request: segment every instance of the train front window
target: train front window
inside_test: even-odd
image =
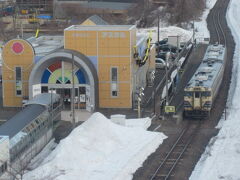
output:
[[[187,91],[186,90],[184,95],[190,97],[194,96],[193,95],[193,92]]]
[[[206,92],[202,92],[202,96],[209,97],[211,96],[211,92],[209,91],[204,91]]]
[[[200,98],[200,92],[195,92],[195,98]]]

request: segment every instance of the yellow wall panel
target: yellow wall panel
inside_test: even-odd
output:
[[[127,56],[130,56],[130,50],[131,49],[127,48],[123,47],[125,48],[119,48],[119,55],[122,56],[120,55],[125,56],[123,55]]]
[[[111,94],[111,84],[109,83],[100,83],[99,85],[99,89],[102,89],[102,91],[99,91],[100,105],[100,107],[105,108],[117,108],[115,107],[124,108],[130,108],[131,106],[130,88],[130,83],[119,83],[118,86],[119,91],[118,92],[118,97],[112,97]]]
[[[96,56],[97,53],[97,49],[95,48],[86,48],[86,54],[89,56]]]
[[[34,54],[33,48],[32,47],[27,41],[20,39],[15,39],[8,41],[5,45],[3,49],[3,57],[4,63],[2,68],[3,86],[3,91],[4,95],[3,104],[5,106],[11,106],[15,107],[18,106],[22,106],[22,96],[28,96],[28,83],[30,73],[33,66]],[[16,96],[16,80],[15,67],[21,67],[22,69],[22,95],[20,96]],[[21,52],[14,52],[13,48],[16,44],[21,45],[19,46],[23,47]],[[27,81],[24,84],[23,81]]]

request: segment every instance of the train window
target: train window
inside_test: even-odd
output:
[[[38,124],[40,124],[39,120],[37,118],[35,122]]]
[[[205,96],[211,96],[211,92],[209,91],[205,91],[207,92],[202,92],[202,94],[200,95]]]
[[[189,96],[189,97],[193,96],[193,92],[185,91],[184,94],[185,92],[184,96]]]
[[[200,92],[195,92],[195,98],[200,98]]]

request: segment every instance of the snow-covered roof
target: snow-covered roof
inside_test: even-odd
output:
[[[97,15],[94,15],[88,18],[88,19],[95,23],[97,25],[108,25],[108,23],[102,19],[102,18]]]
[[[49,106],[51,103],[55,103],[55,102],[59,101],[60,97],[60,95],[55,93],[44,93],[36,95],[33,99],[29,100],[28,102],[23,105],[26,106],[33,104],[37,104],[45,106]]]
[[[35,104],[35,105],[28,106],[23,109],[23,110],[19,112],[13,117],[0,126],[0,135],[8,136],[10,139],[16,135],[18,133],[27,125],[31,122],[37,117],[46,109],[44,106],[38,105]]]
[[[134,26],[136,25],[104,25],[90,26],[74,25],[71,26],[65,29],[65,31],[72,30],[76,30],[91,31],[91,30],[93,31],[100,30],[98,31],[104,30],[108,30],[113,31],[111,30],[115,31],[113,30],[119,31],[124,30],[122,31],[126,30],[124,31],[130,30],[136,27]]]
[[[27,39],[27,40],[33,47],[35,51],[35,55],[38,56],[44,56],[58,49],[63,47],[64,41],[64,37],[62,36],[41,36],[37,38],[33,37]]]

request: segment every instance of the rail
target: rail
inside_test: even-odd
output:
[[[200,121],[196,124],[191,124],[189,123],[182,131],[173,145],[170,150],[160,164],[156,170],[151,177],[150,180],[158,179],[162,179],[166,180],[170,178],[171,177],[174,170],[180,161],[183,155],[186,151],[195,136],[200,128],[201,123]]]
[[[221,20],[226,17],[222,15],[226,13],[222,13],[226,10],[227,6],[224,4],[229,2],[225,1],[226,0],[218,0],[216,6],[218,8],[214,8],[212,14],[212,18],[214,26],[214,27],[216,34],[216,38],[214,37],[211,38],[211,42],[212,44],[216,42],[219,44],[227,45],[226,44],[226,37],[225,33],[223,29],[222,21]]]

